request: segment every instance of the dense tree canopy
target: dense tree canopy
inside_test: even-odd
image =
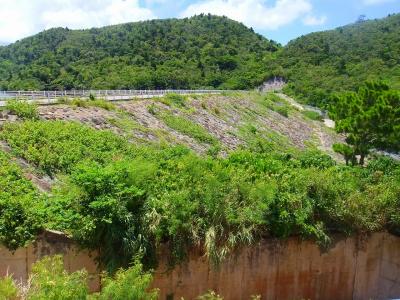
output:
[[[361,82],[368,80],[385,80],[394,88],[400,88],[400,14],[395,14],[382,19],[365,21],[361,21],[333,30],[308,34],[292,41],[286,46],[275,63],[276,74],[287,78],[289,82],[287,91],[307,103],[315,105],[324,106],[331,93],[341,91],[351,90],[355,91]]]
[[[346,146],[336,147],[338,151],[354,161],[354,155],[360,155],[360,165],[364,164],[364,159],[368,154],[371,148],[383,150],[400,150],[400,93],[394,90],[390,90],[388,85],[380,82],[369,82],[359,89],[357,93],[349,92],[334,96],[330,105],[330,115],[336,122],[336,130],[347,134],[346,142],[354,148],[350,151]]]
[[[246,89],[259,85],[269,74],[261,62],[268,59],[280,47],[277,43],[268,40],[242,24],[223,17],[202,15],[183,19],[154,20],[85,30],[70,30],[66,28],[57,28],[48,30],[5,47],[0,47],[0,89],[89,89],[120,89],[191,88],[208,87],[213,88]]]
[[[268,40],[242,24],[224,17],[201,15],[184,19],[155,20],[82,30],[70,30],[66,28],[55,28],[0,48],[0,89],[110,89],[197,88],[248,89],[255,87],[272,76],[283,76],[289,83],[285,90],[307,103],[320,106],[326,105],[331,93],[348,90],[356,90],[360,83],[369,80],[385,80],[394,88],[400,88],[400,13],[376,20],[359,20],[355,23],[328,31],[312,33],[293,40],[284,48],[275,42]]]

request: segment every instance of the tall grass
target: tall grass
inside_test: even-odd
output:
[[[205,129],[201,125],[197,124],[190,120],[180,116],[175,115],[169,112],[160,113],[160,117],[165,123],[169,127],[179,132],[189,136],[200,142],[205,143],[211,144],[213,145],[218,144],[218,140],[213,136]]]

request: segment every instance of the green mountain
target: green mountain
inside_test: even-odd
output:
[[[7,46],[0,47],[0,89],[114,89],[195,88],[205,87],[210,88],[243,89],[257,86],[270,75],[261,62],[270,58],[281,46],[275,42],[268,40],[242,24],[223,17],[201,15],[190,18],[179,19],[156,20],[111,26],[86,30],[70,30],[66,28],[50,29]]]
[[[400,88],[400,13],[382,19],[362,21],[332,30],[313,33],[295,39],[283,48],[278,44],[261,36],[242,24],[224,17],[202,15],[184,19],[153,20],[84,30],[70,30],[66,28],[51,29],[7,46],[0,46],[0,89],[131,89],[200,88],[249,89],[257,86],[272,76],[281,76],[288,80],[286,92],[307,103],[320,106],[324,105],[334,91],[354,90],[366,80],[383,79],[393,88]]]
[[[359,22],[328,31],[312,33],[298,38],[288,43],[280,55],[276,63],[280,69],[277,73],[289,79],[290,83],[286,91],[295,95],[300,99],[310,104],[323,105],[332,92],[344,90],[355,90],[363,81],[381,79],[386,81],[394,88],[400,88],[400,14],[394,14],[382,19]]]

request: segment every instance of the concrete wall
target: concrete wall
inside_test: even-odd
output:
[[[153,285],[160,289],[160,299],[193,299],[210,289],[215,290],[226,299],[250,299],[251,295],[261,295],[261,299],[386,299],[400,297],[400,238],[384,233],[377,233],[365,238],[350,238],[338,240],[331,249],[322,253],[315,243],[292,238],[284,242],[271,239],[262,241],[259,245],[244,249],[224,262],[218,269],[210,267],[206,259],[193,252],[188,263],[169,271],[165,260],[156,272]]]
[[[71,272],[83,269],[86,269],[89,274],[89,286],[91,290],[96,291],[100,289],[100,278],[94,255],[86,251],[80,251],[66,236],[61,233],[53,232],[48,231],[39,236],[34,243],[25,248],[20,248],[14,252],[12,252],[3,247],[0,247],[0,276],[4,276],[8,274],[12,275],[15,280],[18,281],[26,282],[33,263],[45,256],[59,254],[63,255],[64,263],[66,270]]]
[[[339,238],[329,250],[321,251],[315,243],[292,238],[285,241],[279,241],[272,239],[263,240],[258,245],[242,249],[223,262],[218,268],[210,266],[206,258],[193,250],[188,261],[170,271],[166,260],[161,259],[160,266],[155,272],[153,286],[160,289],[160,299],[193,299],[211,289],[216,291],[227,300],[250,299],[251,295],[261,295],[262,299],[387,299],[400,298],[400,238],[386,233],[376,233],[367,237]],[[26,280],[33,262],[46,255],[63,254],[67,271],[73,271],[85,268],[91,276],[90,287],[93,292],[99,290],[100,284],[94,256],[86,251],[79,251],[68,238],[58,233],[46,232],[38,238],[36,242],[26,248],[19,249],[14,253],[0,247],[0,277],[10,273],[17,279]],[[161,257],[167,257],[161,253]]]

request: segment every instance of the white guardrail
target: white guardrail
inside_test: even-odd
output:
[[[57,102],[59,98],[89,98],[91,94],[96,98],[101,98],[109,101],[128,100],[139,98],[146,98],[161,97],[167,94],[172,93],[184,95],[197,94],[219,94],[223,92],[222,90],[69,90],[67,91],[0,91],[0,106],[5,106],[7,101],[15,99],[25,100],[29,102],[34,102],[38,104],[52,104]]]

